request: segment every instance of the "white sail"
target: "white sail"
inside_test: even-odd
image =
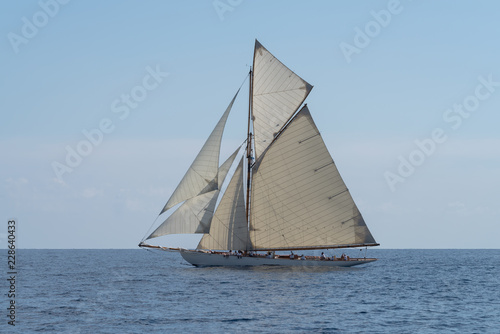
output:
[[[219,181],[217,190],[216,190],[196,196],[187,200],[160,225],[147,239],[158,237],[169,234],[208,233],[219,193],[223,182],[240,149],[239,147],[223,164],[219,169],[218,178]]]
[[[283,127],[300,106],[311,90],[312,86],[294,73],[277,59],[256,40],[253,67],[254,71],[253,82],[253,89],[252,112],[254,123],[255,148],[257,157],[269,146],[277,132]]]
[[[233,104],[239,91],[238,90],[228,107],[188,170],[181,181],[160,213],[161,214],[181,202],[194,197],[198,195],[216,190],[218,185],[217,175],[219,164],[219,158],[221,141],[226,121]]]
[[[374,240],[355,204],[335,165],[309,112],[305,106],[292,120],[275,141],[258,161],[254,170],[252,186],[250,225],[250,236],[253,249],[289,249],[328,248],[357,245],[374,244]]]
[[[234,151],[234,153],[220,166],[218,174],[218,189],[220,190],[230,169],[233,164],[233,163],[241,148],[241,146]]]
[[[217,199],[218,189],[210,192],[188,199],[159,226],[147,239],[153,238],[169,234],[202,233],[206,233],[209,229]]]
[[[246,217],[244,188],[243,175],[243,168],[244,160],[242,159],[237,168],[221,200],[212,220],[209,233],[203,236],[197,248],[200,249],[217,249],[221,250],[240,249],[242,250],[247,249],[248,239],[248,227]]]

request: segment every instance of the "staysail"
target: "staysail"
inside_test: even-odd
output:
[[[217,178],[219,159],[221,141],[226,121],[233,104],[238,94],[238,90],[226,110],[202,148],[190,167],[164,207],[160,213],[161,214],[178,204],[186,200],[194,197],[217,189],[218,182]]]
[[[200,249],[221,249],[226,250],[235,249],[246,250],[248,243],[248,226],[246,217],[244,192],[243,171],[244,160],[242,158],[225,192],[213,217],[209,232],[203,236],[197,248]]]
[[[217,189],[194,197],[187,200],[160,225],[147,239],[158,237],[169,234],[209,233],[210,224],[221,188],[226,176],[240,149],[239,147],[220,167],[218,173],[218,184]]]
[[[310,114],[306,105],[296,115],[264,154],[257,162],[253,174],[252,199],[250,221],[250,239],[254,250],[283,249],[318,249],[376,244],[338,171]]]
[[[253,89],[252,112],[254,129],[255,149],[257,158],[269,145],[278,132],[298,109],[305,99],[313,87],[297,75],[276,58],[256,40],[255,45],[253,68],[254,69],[253,82]]]

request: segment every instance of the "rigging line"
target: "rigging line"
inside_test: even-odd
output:
[[[245,78],[244,80],[238,89],[238,93],[239,91],[245,83],[248,78],[249,78],[250,74],[251,73],[248,73]]]
[[[261,96],[268,95],[276,93],[283,93],[291,91],[302,90],[303,90],[303,87],[298,87],[296,88],[283,90],[279,90],[273,91],[257,94],[254,95],[257,96]]]
[[[160,254],[149,249],[145,248],[143,248],[143,249],[152,253],[156,255],[160,255]]]
[[[141,242],[144,242],[149,234],[152,228],[158,219],[161,214],[159,215],[158,215],[149,228],[144,236],[141,240]]]
[[[280,232],[284,230],[283,227],[288,223],[285,219],[283,215],[279,213],[275,207],[271,205],[269,205],[273,215],[274,215],[275,220],[281,220],[280,225],[278,228],[270,227],[272,228],[270,229],[279,234],[279,235],[289,248],[290,247],[291,247],[287,239],[283,233]],[[295,213],[294,210],[287,205],[284,205],[286,209],[295,214],[298,215],[298,213]],[[273,192],[268,197],[272,196],[277,199],[277,194]],[[266,189],[269,190],[270,188],[269,183],[266,182]],[[278,188],[282,189],[279,185],[275,184],[272,186]],[[277,229],[280,228],[280,230]]]

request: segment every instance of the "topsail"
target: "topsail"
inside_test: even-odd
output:
[[[256,157],[258,157],[271,143],[275,136],[291,117],[296,112],[311,90],[312,86],[293,72],[276,58],[256,40],[254,55],[254,67],[252,112],[254,129]]]

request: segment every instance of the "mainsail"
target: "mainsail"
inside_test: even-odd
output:
[[[308,110],[306,105],[293,119],[259,160],[254,168],[252,190],[252,211],[250,221],[251,241],[254,249],[320,249],[354,245],[374,244],[375,242],[338,171]]]

